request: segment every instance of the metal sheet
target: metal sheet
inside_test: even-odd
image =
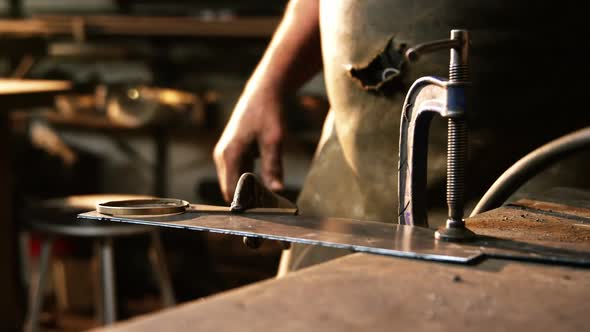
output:
[[[426,228],[341,218],[313,218],[305,216],[208,214],[189,212],[182,214],[154,217],[120,217],[104,215],[94,212],[79,215],[79,218],[177,228],[198,231],[205,231],[236,235],[339,248],[353,251],[428,260],[459,263],[472,263],[485,256],[518,260],[537,261],[546,263],[590,266],[590,252],[584,249],[571,248],[559,243],[534,243],[511,239],[501,239],[496,237],[484,236],[474,242],[460,244],[434,240],[434,231]]]
[[[195,212],[188,212],[183,214],[157,217],[137,217],[131,218],[105,215],[93,212],[78,215],[82,219],[88,219],[121,222],[213,232],[242,236],[255,237],[299,243],[347,249],[352,251],[428,260],[462,263],[468,263],[473,262],[481,256],[481,251],[476,247],[468,247],[434,240],[434,231],[424,228],[340,218],[313,218],[300,216],[258,215],[253,214],[245,215],[205,215]]]

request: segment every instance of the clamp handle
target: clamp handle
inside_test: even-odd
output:
[[[451,31],[451,38],[423,43],[410,48],[406,51],[405,56],[410,62],[416,62],[422,55],[442,50],[451,50],[449,72],[449,83],[465,82],[465,83],[469,81],[468,68],[469,46],[469,34],[467,30],[455,29]]]
[[[461,47],[461,41],[456,39],[445,39],[419,44],[409,49],[405,52],[405,56],[408,61],[413,62],[417,61],[422,55],[440,50],[457,49]]]

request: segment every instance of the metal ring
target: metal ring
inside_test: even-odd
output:
[[[110,215],[161,215],[179,213],[184,213],[191,205],[186,201],[178,199],[139,199],[137,200],[129,200],[111,201],[97,204],[96,207],[97,212]]]

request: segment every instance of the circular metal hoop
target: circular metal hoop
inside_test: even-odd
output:
[[[185,212],[191,205],[186,201],[178,199],[139,199],[137,200],[128,200],[112,201],[96,204],[96,211],[103,214],[114,215],[161,215],[179,213]]]

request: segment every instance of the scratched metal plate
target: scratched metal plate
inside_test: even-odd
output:
[[[435,240],[433,231],[425,228],[340,218],[315,218],[299,216],[243,214],[239,215],[223,213],[217,214],[205,214],[197,212],[189,212],[181,214],[155,217],[121,217],[105,215],[93,211],[77,216],[81,219],[87,219],[177,228],[198,231],[207,231],[241,236],[258,237],[267,239],[347,249],[352,251],[436,261],[460,263],[473,263],[484,256],[516,260],[534,261],[555,264],[564,264],[582,266],[590,266],[590,252],[563,248],[558,245],[546,245],[489,237],[482,237],[477,241],[466,244],[458,244]]]
[[[176,215],[153,217],[122,217],[103,215],[96,212],[91,212],[79,215],[79,219],[88,219],[130,223],[177,228],[200,231],[207,231],[241,236],[258,237],[275,240],[347,249],[354,251],[420,259],[461,263],[469,263],[481,256],[481,252],[476,248],[462,247],[455,244],[435,241],[432,230],[421,228],[350,219],[332,218],[312,218],[300,216],[259,215],[251,214],[244,215],[220,214],[211,214],[205,215],[195,212],[190,212]]]

